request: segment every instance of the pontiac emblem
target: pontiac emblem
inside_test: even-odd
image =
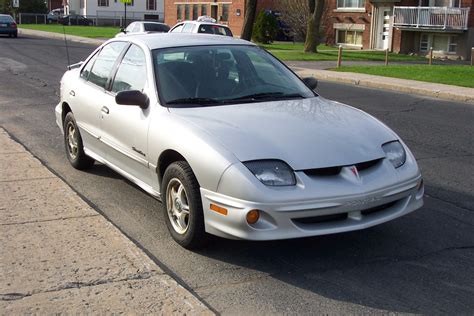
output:
[[[360,179],[358,170],[357,170],[356,166],[350,166],[349,168],[350,170],[357,179]]]

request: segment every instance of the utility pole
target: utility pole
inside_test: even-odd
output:
[[[123,28],[125,29],[127,26],[127,5],[132,3],[132,0],[120,0],[120,2],[124,3],[124,17]]]

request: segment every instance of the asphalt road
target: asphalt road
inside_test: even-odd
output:
[[[189,288],[217,312],[225,314],[271,314],[360,313],[381,312],[443,314],[471,314],[474,310],[474,106],[377,90],[321,82],[318,89],[321,95],[358,107],[379,118],[400,134],[414,152],[422,169],[426,185],[425,206],[416,212],[391,222],[362,231],[305,239],[271,242],[249,242],[214,239],[209,248],[196,252],[185,251],[171,240],[163,220],[161,204],[120,176],[103,166],[97,164],[91,171],[81,172],[70,167],[65,158],[61,134],[54,121],[53,109],[58,100],[58,84],[67,63],[64,42],[30,37],[15,39],[0,37],[0,125],[66,181],[80,194],[144,249],[181,283]],[[90,45],[69,43],[71,63],[85,58],[94,48]]]

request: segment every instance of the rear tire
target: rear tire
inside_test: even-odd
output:
[[[181,246],[188,249],[195,249],[204,246],[207,240],[207,234],[205,233],[204,218],[201,199],[198,182],[191,168],[187,162],[183,161],[179,161],[171,164],[166,170],[163,177],[162,186],[162,193],[165,221],[172,238]]]
[[[74,118],[72,112],[68,112],[64,120],[63,128],[64,132],[64,140],[66,152],[66,155],[71,165],[75,168],[79,170],[84,170],[90,168],[94,164],[94,160],[86,155],[83,148],[83,144],[81,135]]]

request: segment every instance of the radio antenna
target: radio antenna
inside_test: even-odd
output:
[[[63,30],[65,46],[66,50],[68,64],[67,66],[69,70],[70,62],[70,58],[69,53],[67,40],[66,36],[65,27],[63,23]]]

